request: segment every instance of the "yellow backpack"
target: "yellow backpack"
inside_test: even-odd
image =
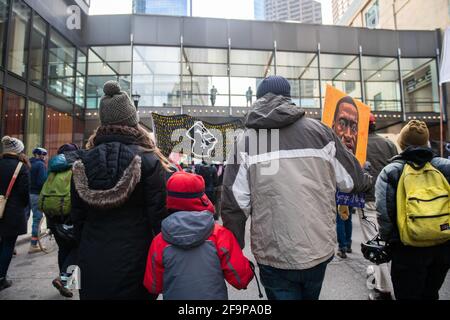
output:
[[[397,192],[397,223],[402,244],[415,247],[429,247],[441,244],[450,240],[450,201],[449,196],[450,190],[450,186],[447,180],[440,171],[433,167],[431,163],[427,163],[423,168],[417,169],[406,163],[399,182]]]

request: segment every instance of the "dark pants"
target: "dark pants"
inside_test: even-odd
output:
[[[349,219],[345,221],[341,219],[339,214],[337,214],[337,225],[336,223],[337,229],[337,238],[340,250],[343,250],[351,248],[352,240],[352,214],[353,210],[354,209],[350,208],[350,212]]]
[[[61,274],[66,274],[67,270],[69,266],[77,264],[77,258],[78,250],[74,243],[72,243],[60,237],[54,230],[52,227],[52,232],[55,238],[55,240],[58,246],[58,263],[59,269]]]
[[[310,269],[302,270],[285,270],[259,264],[261,282],[265,289],[268,300],[318,300],[321,292],[322,285],[325,275],[326,268],[328,264],[332,259],[331,257],[330,259]]]
[[[0,278],[5,278],[12,258],[17,238],[17,236],[12,236],[8,237],[2,237],[0,240]]]
[[[426,248],[421,248],[401,246],[393,248],[391,270],[391,275],[395,296],[397,300],[439,300],[439,291],[445,280],[448,271],[450,267],[450,242],[449,244]]]

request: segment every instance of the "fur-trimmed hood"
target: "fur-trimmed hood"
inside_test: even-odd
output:
[[[104,210],[117,208],[125,204],[135,189],[141,178],[141,157],[128,146],[118,142],[110,142],[98,146],[82,154],[79,159],[73,164],[73,179],[75,187],[81,199],[86,202],[89,206]]]

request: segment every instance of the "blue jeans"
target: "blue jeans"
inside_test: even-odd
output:
[[[352,242],[352,213],[354,209],[350,207],[350,213],[349,218],[347,221],[343,221],[340,217],[338,213],[337,216],[337,238],[339,246],[339,250],[343,250],[351,248]]]
[[[37,194],[30,194],[30,198],[31,208],[33,213],[32,218],[33,219],[32,226],[32,237],[31,244],[33,245],[37,245],[37,241],[39,232],[39,224],[43,217],[43,213],[38,209],[38,205],[39,195]]]
[[[318,300],[321,292],[322,285],[325,275],[326,268],[328,264],[333,258],[330,259],[312,268],[304,270],[285,270],[259,264],[260,272],[260,278],[265,290],[268,300]]]
[[[14,236],[10,237],[2,237],[0,240],[0,279],[6,277],[7,273],[13,254],[15,245],[17,238],[17,236]]]

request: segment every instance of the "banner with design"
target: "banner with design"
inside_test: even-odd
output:
[[[188,115],[164,116],[152,112],[153,122],[153,127],[157,145],[165,156],[169,156],[173,152],[177,152],[185,154],[189,153],[193,158],[202,159],[207,161],[214,160],[220,162],[225,162],[228,148],[234,144],[234,131],[243,127],[241,120],[235,120],[230,122],[219,124],[213,124]]]

